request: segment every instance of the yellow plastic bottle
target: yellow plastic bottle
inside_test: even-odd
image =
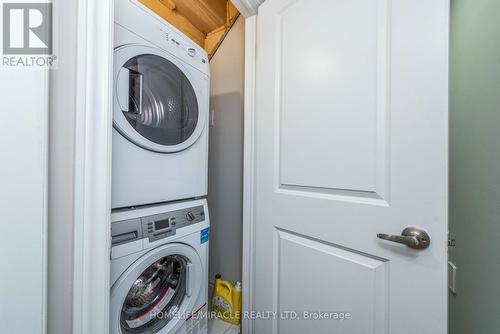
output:
[[[220,274],[217,274],[215,280],[212,301],[212,310],[218,318],[232,324],[238,325],[240,323],[241,313],[241,283],[237,282],[236,286],[227,281],[222,279]]]

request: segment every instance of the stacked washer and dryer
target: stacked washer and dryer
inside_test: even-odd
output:
[[[208,156],[209,63],[205,51],[136,0],[115,0],[113,116],[112,221],[110,334],[147,333],[174,334],[199,334],[207,332],[207,319],[203,315],[207,307],[209,217],[206,203]]]

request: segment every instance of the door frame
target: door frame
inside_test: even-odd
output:
[[[255,281],[254,274],[255,263],[254,259],[255,245],[254,198],[255,150],[255,100],[257,24],[257,19],[258,7],[266,0],[231,0],[238,10],[245,18],[245,49],[244,92],[244,135],[243,176],[243,221],[242,266],[242,303],[241,332],[244,334],[254,334],[254,321],[245,315],[254,310],[254,285]]]
[[[244,314],[254,310],[254,269],[255,265],[254,256],[254,242],[255,234],[254,211],[254,176],[255,154],[254,150],[255,142],[255,81],[256,59],[257,15],[254,15],[245,19],[245,45],[244,112],[244,160],[243,165],[244,169],[243,174],[243,240],[242,263],[242,310]],[[254,321],[244,316],[242,318],[242,334],[254,334]]]
[[[109,333],[110,265],[111,177],[112,94],[112,84],[114,5],[114,0],[88,0],[78,3],[77,23],[78,35],[75,47],[77,51],[75,72],[77,89],[76,100],[74,171],[74,204],[73,267],[73,295],[72,325],[74,334],[97,333]],[[64,94],[64,90],[56,94]]]

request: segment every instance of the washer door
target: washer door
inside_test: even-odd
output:
[[[175,57],[157,48],[141,45],[128,45],[116,49],[114,55],[114,91],[113,122],[115,127],[122,135],[135,144],[149,150],[164,153],[181,151],[187,148],[197,140],[203,131],[207,116],[203,106],[205,105],[194,77]]]
[[[162,329],[168,332],[177,330],[185,320],[189,312],[192,312],[201,289],[203,270],[200,258],[194,249],[184,244],[168,244],[157,248],[147,253],[129,267],[111,289],[111,296],[110,333],[155,333]]]

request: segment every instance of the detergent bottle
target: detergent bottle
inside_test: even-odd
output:
[[[220,274],[217,274],[215,278],[213,295],[212,300],[212,310],[218,318],[232,324],[238,325],[240,323],[241,313],[241,283],[237,282],[236,287],[228,281],[222,279]]]
[[[241,282],[236,282],[235,288],[232,295],[234,310],[234,315],[235,321],[231,323],[238,325],[239,325],[241,321],[242,301],[242,287]]]

